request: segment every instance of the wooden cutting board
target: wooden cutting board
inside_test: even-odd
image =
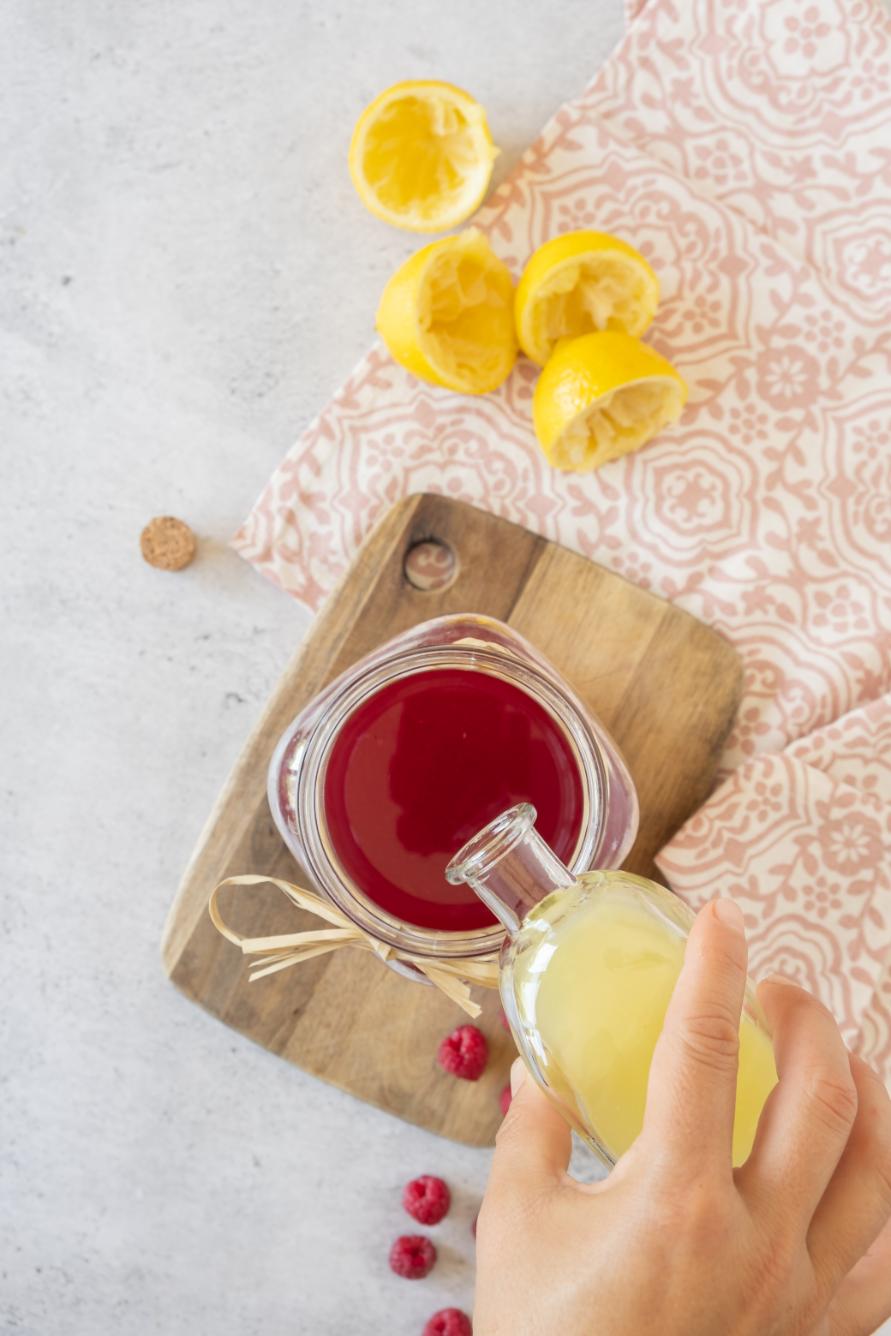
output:
[[[731,645],[696,619],[578,555],[469,505],[432,495],[414,495],[396,505],[373,532],[285,672],[248,741],[206,824],[171,909],[163,940],[163,965],[176,986],[214,1015],[290,1062],[384,1109],[441,1134],[477,1146],[491,1143],[500,1120],[498,1095],[506,1081],[514,1047],[500,1024],[497,995],[487,992],[480,1026],[488,1037],[492,1059],[479,1083],[459,1081],[441,1072],[433,1059],[440,1038],[467,1017],[434,989],[401,978],[365,953],[343,950],[249,984],[245,957],[215,931],[205,910],[210,891],[225,876],[251,872],[307,883],[274,828],[266,803],[266,767],[279,736],[298,711],[329,681],[376,646],[419,622],[448,613],[481,612],[509,622],[548,657],[617,739],[635,779],[641,806],[640,834],[625,867],[654,877],[653,855],[710,791],[719,754],[741,694],[741,663]],[[272,887],[224,903],[226,918],[241,932],[254,937],[300,930],[318,922],[297,911]],[[453,578],[444,588],[429,588],[442,564],[436,556],[453,560]],[[415,559],[433,551],[433,562]]]

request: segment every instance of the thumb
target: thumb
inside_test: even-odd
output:
[[[571,1134],[569,1126],[553,1101],[538,1087],[521,1058],[516,1058],[511,1069],[512,1103],[497,1135],[488,1192],[497,1196],[552,1186],[561,1181],[568,1165],[571,1152]]]

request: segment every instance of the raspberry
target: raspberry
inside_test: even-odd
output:
[[[505,1031],[510,1032],[510,1027],[509,1022],[505,1013],[502,1008],[500,1015],[500,1022]]]
[[[403,1190],[402,1203],[406,1211],[421,1224],[429,1226],[438,1224],[448,1212],[451,1202],[450,1194],[447,1184],[440,1178],[428,1175],[423,1175],[407,1184]]]
[[[474,1025],[464,1025],[456,1029],[441,1041],[437,1054],[437,1061],[445,1071],[459,1078],[474,1081],[481,1076],[486,1066],[488,1057],[488,1046],[485,1037]]]
[[[512,1094],[510,1085],[509,1084],[504,1087],[500,1093],[499,1099],[502,1115],[506,1115],[510,1107],[512,1099]]]
[[[438,1311],[427,1322],[423,1330],[423,1336],[472,1336],[472,1328],[470,1320],[463,1312],[455,1308],[449,1308]]]
[[[397,1275],[410,1279],[417,1279],[425,1277],[433,1267],[437,1256],[435,1247],[430,1240],[422,1236],[406,1235],[396,1239],[391,1248],[389,1256],[389,1266]]]

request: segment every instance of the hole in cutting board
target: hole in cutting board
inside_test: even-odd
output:
[[[414,588],[422,592],[433,592],[443,590],[452,584],[458,573],[458,561],[454,550],[446,543],[437,539],[428,539],[415,543],[407,550],[404,560],[403,569],[406,581]]]

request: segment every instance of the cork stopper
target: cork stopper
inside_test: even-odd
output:
[[[184,521],[171,516],[160,516],[152,519],[144,528],[140,537],[140,545],[142,556],[147,563],[158,569],[170,571],[180,570],[189,565],[196,553],[197,543],[194,533]]]

